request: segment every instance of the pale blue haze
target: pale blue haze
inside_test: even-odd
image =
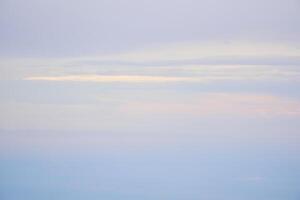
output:
[[[300,200],[300,4],[298,0],[94,0],[0,0],[0,200]]]

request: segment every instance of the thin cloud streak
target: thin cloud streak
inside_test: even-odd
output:
[[[115,59],[126,61],[131,61],[135,62],[140,61],[155,61],[178,60],[176,61],[185,60],[207,58],[230,58],[237,57],[250,58],[257,57],[261,58],[280,57],[299,57],[300,53],[299,46],[295,45],[283,44],[278,43],[276,44],[272,44],[264,43],[264,44],[253,42],[254,43],[240,42],[218,43],[199,43],[176,43],[163,46],[136,51],[126,52],[124,53],[98,57],[98,59],[104,60],[108,60]]]
[[[48,76],[28,77],[24,79],[26,80],[41,81],[65,81],[86,82],[131,82],[135,83],[142,82],[186,82],[202,81],[201,79],[189,77],[178,77],[156,76],[141,76],[119,75],[72,75],[70,76]]]
[[[192,67],[173,69],[168,69],[168,68],[157,70],[149,74],[149,69],[137,69],[133,72],[127,71],[113,71],[108,74],[91,74],[63,75],[41,76],[30,76],[23,78],[23,80],[32,81],[46,81],[69,82],[93,82],[112,83],[116,82],[123,83],[151,83],[174,82],[190,82],[192,83],[222,81],[232,81],[255,80],[264,80],[262,81],[271,80],[300,80],[300,73],[296,70],[284,70],[276,68],[259,68],[246,66],[244,67],[235,67],[221,66],[217,67],[197,66]]]

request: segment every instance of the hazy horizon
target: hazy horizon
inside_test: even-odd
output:
[[[300,196],[300,85],[300,2],[296,0],[159,0],[67,0],[63,1],[53,0],[1,0],[0,6],[0,200],[86,200],[237,200],[298,200]]]

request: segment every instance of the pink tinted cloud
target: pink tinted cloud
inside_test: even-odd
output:
[[[172,99],[161,101],[152,101],[132,102],[123,106],[123,111],[129,113],[145,115],[149,114],[150,115],[154,114],[163,115],[197,115],[201,116],[212,115],[237,115],[256,116],[265,117],[288,116],[296,116],[300,115],[300,103],[298,100],[269,95],[258,94],[230,93],[205,93],[191,98],[180,100],[176,99]]]

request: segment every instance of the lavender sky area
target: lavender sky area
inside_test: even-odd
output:
[[[300,17],[300,2],[296,0],[111,0],[26,0],[0,0],[0,200],[7,200],[99,200],[294,200],[300,199]]]

